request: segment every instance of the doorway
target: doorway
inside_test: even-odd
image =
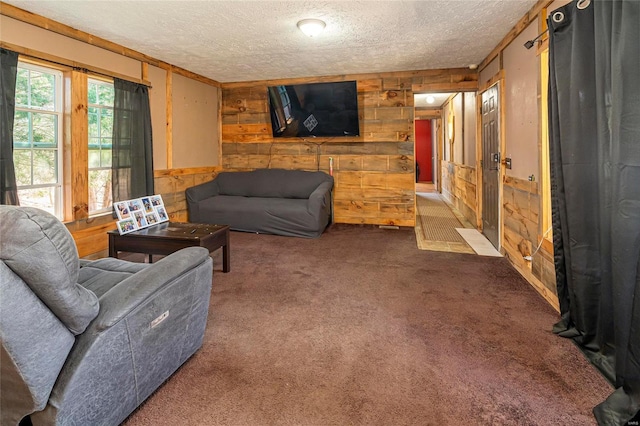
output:
[[[482,115],[482,215],[483,233],[496,249],[500,249],[499,220],[499,185],[501,160],[500,155],[500,112],[499,103],[500,97],[499,88],[497,84],[482,93],[482,105],[481,109]]]
[[[416,168],[416,183],[433,183],[433,161],[434,157],[433,153],[432,120],[415,120],[415,146]]]

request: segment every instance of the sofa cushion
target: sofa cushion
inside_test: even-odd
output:
[[[254,171],[244,172],[222,172],[216,178],[220,195],[255,197],[307,199],[310,195],[322,182],[330,181],[331,177],[322,172],[314,172],[295,170],[273,169],[259,169]]]
[[[8,206],[2,205],[0,211],[0,257],[8,267],[26,283],[32,290],[66,326],[71,332],[77,335],[83,332],[91,321],[97,316],[99,309],[98,299],[94,293],[77,284],[79,268],[79,259],[74,240],[68,230],[55,216],[37,208]]]
[[[229,218],[233,218],[231,225],[233,230],[274,234],[279,235],[309,237],[318,235],[326,225],[321,226],[317,223],[322,220],[321,216],[308,211],[308,201],[304,199],[294,199],[259,197],[218,196],[201,201],[201,209],[204,216],[213,223],[229,223]]]

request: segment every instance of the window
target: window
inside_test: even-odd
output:
[[[62,73],[51,69],[19,62],[16,83],[16,104],[14,120],[14,161],[19,200],[21,205],[41,208],[62,219]]]
[[[114,87],[112,83],[89,79],[88,84],[88,153],[89,175],[88,179],[89,187],[89,214],[93,214],[110,211],[112,203],[111,174],[112,139],[113,119]]]

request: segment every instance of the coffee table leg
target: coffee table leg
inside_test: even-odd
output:
[[[225,236],[226,238],[226,243],[223,247],[223,272],[226,272],[224,273],[230,272],[230,234],[228,230],[227,231]]]
[[[117,258],[118,256],[118,250],[116,249],[116,245],[114,236],[110,234],[109,237],[109,257]]]

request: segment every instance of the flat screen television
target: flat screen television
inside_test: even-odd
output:
[[[273,86],[268,87],[268,94],[273,137],[328,137],[347,136],[359,136],[359,126],[357,88],[355,81],[342,81],[340,82],[331,82]]]

